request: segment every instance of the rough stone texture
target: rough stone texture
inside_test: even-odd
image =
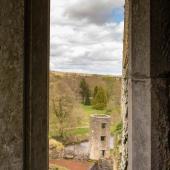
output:
[[[128,52],[129,48],[128,37],[129,39],[128,33],[129,21],[129,0],[126,0],[125,3],[125,10],[124,35],[123,53],[123,63],[122,86],[122,99],[121,97],[122,114],[123,126],[122,139],[121,162],[120,169],[123,170],[127,170],[128,166],[128,60],[129,56]]]
[[[151,101],[152,105],[152,114],[153,112],[152,121],[152,149],[152,153],[151,157],[152,165],[152,169],[155,170],[161,169],[162,170],[170,170],[170,118],[170,109],[169,111],[170,105],[170,82],[167,78],[164,78],[160,79],[153,79],[152,82],[152,97]]]
[[[107,115],[92,115],[90,119],[90,131],[91,129],[90,136],[90,159],[95,160],[99,160],[101,158],[109,158],[110,154],[110,127],[111,117]],[[105,137],[104,141],[101,141],[101,138],[102,136]],[[105,151],[104,156],[102,156],[102,151]],[[102,127],[103,122],[105,125],[105,127]]]
[[[151,37],[152,35],[151,42],[151,54],[150,63],[151,67],[150,72],[152,78],[170,78],[170,19],[169,21],[170,15],[170,1],[166,0],[158,0],[154,1],[150,0],[151,6],[151,10],[150,14],[151,16],[151,27],[150,25],[151,33]]]
[[[151,157],[152,165],[152,169],[157,170],[157,169],[166,170],[170,170],[170,96],[169,98],[170,90],[170,33],[170,1],[166,0],[161,1],[161,0],[151,1],[151,19],[152,23],[151,28],[151,32],[152,36],[151,41],[151,62],[152,92],[152,131],[152,153]],[[157,17],[154,16],[157,15]]]
[[[150,67],[150,8],[150,0],[144,0],[140,2],[135,0],[129,1],[130,5],[129,32],[129,69],[128,103],[128,135],[129,139],[128,144],[128,166],[129,170],[151,170],[151,90]]]
[[[129,108],[129,127],[128,125],[129,131],[129,149],[128,147],[129,155],[129,169],[136,170],[140,169],[151,170],[151,163],[150,165],[151,159],[151,109],[151,93],[150,95],[151,87],[151,83],[150,79],[133,79],[129,80],[129,102],[128,100]]]
[[[169,103],[170,69],[169,65],[170,47],[169,43],[170,37],[170,23],[169,19],[170,3],[168,0],[159,1],[143,0],[144,1],[130,0],[130,27],[129,34],[130,38],[129,47],[130,51],[129,60],[129,80],[128,95],[129,131],[129,146],[128,150],[129,162],[129,170],[170,170],[170,146],[169,142],[170,136],[170,124],[169,113],[170,107]]]
[[[24,0],[1,0],[0,4],[0,66],[0,127],[0,170],[23,170],[23,76],[24,42]]]

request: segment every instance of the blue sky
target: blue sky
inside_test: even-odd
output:
[[[51,0],[51,8],[50,41],[50,69],[55,71],[89,73],[98,74],[121,75],[122,65],[123,34],[123,28],[124,24],[123,20],[124,8],[124,1],[122,0],[57,0]]]
[[[124,12],[123,8],[119,8],[117,9],[113,9],[112,12],[112,16],[113,20],[111,21],[118,23],[123,21],[124,19]]]

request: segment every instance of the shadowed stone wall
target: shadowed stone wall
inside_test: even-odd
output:
[[[23,80],[24,56],[24,0],[1,0],[0,5],[0,170],[23,170]]]
[[[49,0],[1,0],[0,5],[0,170],[48,170],[48,92],[49,44]]]
[[[152,114],[151,121],[152,121],[151,128],[151,140],[152,144],[151,151],[152,152],[151,157],[152,170],[170,170],[170,0],[158,0],[156,1],[151,1],[151,30],[151,57],[150,61],[151,69],[150,67],[151,77],[151,97],[152,95],[151,102],[152,106],[151,110]]]
[[[48,104],[49,106],[48,98],[49,84],[48,80],[49,76],[49,38],[50,28],[49,30],[50,22],[49,24],[50,9],[49,0],[25,0],[25,36],[25,78],[24,76],[25,82],[25,163],[25,170],[48,170],[48,158],[49,160],[48,151],[48,122]]]

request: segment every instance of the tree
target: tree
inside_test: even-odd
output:
[[[85,79],[83,79],[85,78],[81,79],[80,84],[80,93],[82,97],[82,101],[84,102],[85,95],[86,83]]]
[[[59,133],[60,137],[63,137],[64,135],[64,129],[69,118],[70,113],[72,112],[73,106],[70,98],[68,97],[63,96],[58,100],[57,105],[55,100],[53,100],[53,110],[57,118],[59,125]]]
[[[88,86],[87,85],[86,93],[85,100],[84,104],[86,105],[90,105],[91,104],[90,97],[90,91]]]
[[[98,86],[95,86],[93,94],[93,97],[94,99],[98,91]]]
[[[93,99],[93,108],[99,110],[103,110],[107,105],[107,96],[105,90],[101,87],[96,88],[97,90],[95,95]]]
[[[90,105],[91,104],[90,99],[90,91],[89,86],[85,80],[84,77],[82,80],[81,78],[80,85],[80,92],[82,99],[82,103],[85,105]]]

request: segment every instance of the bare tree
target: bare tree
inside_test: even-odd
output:
[[[71,100],[72,99],[66,96],[63,96],[58,99],[60,100],[55,101],[57,100],[53,100],[53,108],[54,114],[55,114],[59,124],[59,133],[60,137],[63,137],[64,135],[64,129],[69,119],[71,113],[73,109],[73,105]]]

